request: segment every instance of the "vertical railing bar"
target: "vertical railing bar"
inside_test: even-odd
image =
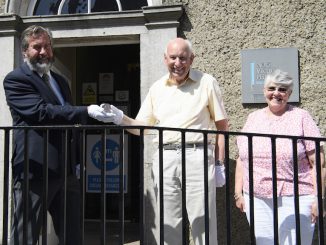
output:
[[[144,163],[145,165],[144,158],[144,129],[140,129],[140,143],[139,141],[140,146],[140,150],[139,154],[140,158],[140,163],[139,167],[140,171],[140,217],[139,227],[140,229],[140,245],[144,245],[145,237],[145,233],[144,235],[145,229],[144,230],[145,224],[145,208],[144,203],[145,205],[144,198]]]
[[[43,184],[42,207],[43,218],[42,225],[42,244],[46,245],[47,243],[47,212],[48,186],[48,143],[49,133],[49,129],[46,129],[43,133],[43,180],[44,180]]]
[[[249,200],[250,206],[249,204],[250,214],[250,232],[251,244],[256,244],[255,235],[255,231],[254,212],[254,189],[253,170],[253,137],[250,135],[248,135],[248,156],[249,164],[248,168],[249,172]]]
[[[278,209],[277,190],[277,171],[276,152],[276,139],[275,137],[271,137],[272,157],[272,179],[273,199],[273,222],[274,240],[274,244],[277,245],[278,245]]]
[[[81,197],[81,201],[80,205],[81,205],[80,209],[81,221],[81,236],[82,236],[80,240],[81,241],[81,245],[84,245],[85,231],[85,224],[84,226],[85,218],[85,174],[86,156],[85,157],[86,151],[86,131],[84,128],[82,131],[82,139],[81,152],[80,175],[80,181]],[[78,131],[78,139],[80,134]]]
[[[119,178],[119,210],[120,230],[120,244],[123,245],[124,243],[124,226],[125,228],[124,219],[124,190],[125,186],[124,175],[124,168],[125,164],[124,153],[124,130],[122,130],[122,131],[120,134],[120,151]]]
[[[64,178],[64,198],[63,196],[64,202],[63,219],[63,239],[64,243],[66,243],[67,237],[67,232],[66,234],[67,228],[67,210],[66,212],[67,206],[67,175],[68,157],[68,131],[66,128],[63,133],[64,133],[64,158],[63,173],[62,171]]]
[[[321,154],[320,146],[320,142],[319,140],[315,140],[315,155],[316,175],[317,189],[318,207],[318,211],[319,209],[318,216],[318,228],[319,244],[321,245],[325,244],[324,237],[324,227],[323,216],[323,212],[320,212],[320,210],[323,210],[323,201],[325,200],[322,200],[322,187],[323,189],[321,178],[322,178],[321,171],[321,159],[320,152]]]
[[[186,198],[186,155],[185,146],[186,142],[185,133],[183,130],[181,133],[181,168],[182,172],[181,185],[182,186],[181,190],[182,192],[181,193],[182,219],[182,244],[184,245],[186,244],[188,239],[187,240],[188,229],[186,220],[187,220]]]
[[[101,170],[101,205],[102,203],[101,212],[101,244],[104,245],[106,244],[106,156],[106,129],[104,128],[102,132],[101,140],[102,142],[101,147],[102,145],[101,154],[101,161],[102,165]]]
[[[208,193],[209,193],[208,173],[208,138],[207,133],[203,133],[203,138],[204,162],[203,160],[204,168],[204,196],[205,216],[205,244],[210,244],[209,239],[209,214],[210,216],[209,210],[210,212],[209,205],[209,197]]]
[[[182,217],[182,234],[181,240],[184,245],[187,243],[187,235],[189,230],[187,225],[188,223],[187,221],[186,223],[187,217],[186,199],[187,193],[187,189],[186,187],[187,183],[186,178],[187,174],[186,167],[186,151],[185,147],[186,143],[186,136],[184,131],[181,131],[181,180],[181,197]]]
[[[293,152],[292,150],[293,158],[293,163],[294,191],[294,202],[295,212],[296,232],[296,244],[300,245],[301,243],[300,220],[299,201],[299,197],[298,178],[298,167],[297,148],[297,139],[292,138],[292,144]]]
[[[29,222],[28,218],[29,214],[29,187],[29,157],[28,155],[29,151],[28,134],[28,129],[24,129],[24,176],[23,183],[24,181],[23,196],[23,208],[24,206],[23,215],[23,245],[27,244],[28,240],[28,230]]]
[[[226,214],[227,230],[226,228],[227,234],[227,244],[231,244],[231,211],[230,207],[231,207],[230,197],[229,193],[231,193],[230,190],[230,176],[229,155],[230,154],[229,149],[229,134],[224,134],[225,154],[225,176],[226,180],[225,187],[226,188],[225,192],[225,196],[226,202],[225,200],[227,210]]]
[[[164,204],[163,200],[164,196],[163,189],[163,131],[161,130],[159,130],[159,197],[160,217],[160,245],[164,245]]]
[[[2,243],[3,245],[7,245],[8,243],[8,223],[9,225],[8,218],[8,214],[9,206],[8,208],[9,202],[8,204],[9,198],[9,166],[10,162],[9,157],[9,143],[10,143],[9,139],[9,135],[10,131],[7,129],[5,130],[4,145],[4,179],[3,200],[3,224],[2,239]]]

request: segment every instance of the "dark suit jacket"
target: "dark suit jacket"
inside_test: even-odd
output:
[[[8,74],[4,80],[4,86],[7,103],[10,108],[14,126],[58,125],[79,124],[86,124],[88,120],[87,106],[72,106],[72,102],[71,93],[68,85],[64,78],[52,71],[51,74],[59,85],[61,93],[66,103],[63,107],[53,92],[45,83],[36,72],[31,71],[27,64],[25,63]],[[43,130],[29,130],[28,135],[28,153],[30,164],[30,172],[37,176],[41,174],[41,166],[43,163]],[[48,150],[49,168],[51,171],[59,173],[62,167],[64,154],[64,136],[62,130],[52,131],[49,133],[49,145]],[[16,129],[14,133],[13,164],[13,170],[14,176],[19,176],[23,170],[24,156],[24,130]],[[70,145],[70,140],[67,145]]]

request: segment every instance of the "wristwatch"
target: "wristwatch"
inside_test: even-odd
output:
[[[224,165],[224,160],[219,160],[219,159],[215,161],[215,165],[217,166],[221,166]]]

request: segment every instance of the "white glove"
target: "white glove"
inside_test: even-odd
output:
[[[108,104],[101,104],[101,106],[104,110],[104,112],[111,115],[112,113],[113,117],[113,121],[112,121],[114,124],[119,125],[122,123],[123,117],[124,114],[122,110],[119,109],[112,105]]]
[[[101,121],[107,123],[109,122],[113,122],[114,120],[115,115],[112,113],[106,113],[103,108],[97,105],[91,105],[87,107],[88,115],[93,118],[99,121]]]
[[[223,165],[215,165],[215,175],[216,187],[221,187],[225,185],[225,166]]]

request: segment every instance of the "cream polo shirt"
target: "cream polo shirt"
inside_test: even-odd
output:
[[[215,126],[215,121],[225,120],[227,116],[225,111],[221,93],[218,83],[214,77],[208,74],[192,69],[190,69],[189,78],[182,85],[168,84],[169,74],[165,75],[151,86],[147,95],[140,109],[136,119],[145,122],[147,125],[154,126],[179,128],[194,129],[213,129]],[[163,140],[164,144],[169,143],[181,143],[181,133],[176,131],[163,131]],[[186,133],[186,142],[189,143],[203,142],[203,134],[199,133]],[[158,143],[158,136],[153,142]]]

